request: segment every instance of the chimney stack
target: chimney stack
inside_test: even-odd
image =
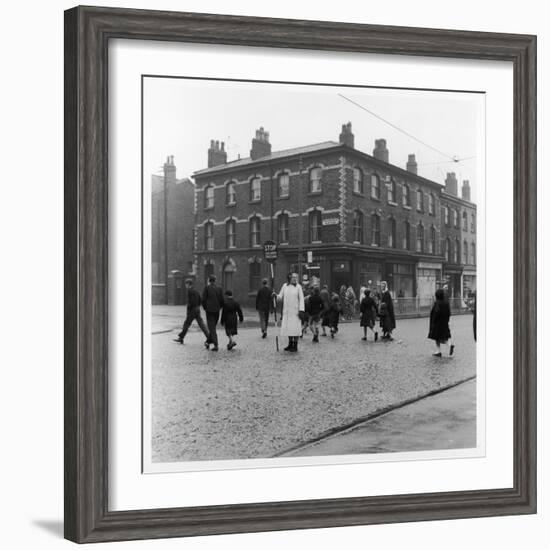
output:
[[[271,145],[269,141],[269,132],[265,131],[263,127],[261,127],[256,131],[255,136],[252,140],[252,147],[250,151],[250,156],[252,160],[255,160],[267,156],[271,154]]]
[[[408,156],[408,160],[406,166],[406,170],[414,174],[418,174],[418,165],[416,161],[415,154],[409,154]]]
[[[228,163],[227,162],[227,154],[225,150],[225,145],[223,140],[220,145],[220,141],[210,140],[210,147],[208,150],[208,168]]]
[[[457,196],[457,184],[458,184],[455,172],[451,172],[447,174],[445,182],[445,191],[449,194],[456,196]]]
[[[469,180],[463,180],[462,191],[462,199],[469,201],[471,201],[471,191],[469,183]]]
[[[389,162],[389,152],[386,146],[386,139],[375,139],[375,147],[373,151],[373,155],[376,159],[381,160],[387,163]]]
[[[341,133],[339,137],[339,143],[354,149],[354,135],[352,132],[352,126],[351,122],[346,123],[348,124],[343,124]]]
[[[164,176],[168,184],[176,182],[176,167],[174,163],[174,156],[172,155],[167,157],[166,161],[163,166]]]

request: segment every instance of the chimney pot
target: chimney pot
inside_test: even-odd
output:
[[[339,137],[339,141],[340,143],[354,149],[354,135],[352,132],[352,126],[350,121],[346,124],[342,124],[342,128],[341,133]]]
[[[255,132],[255,136],[252,140],[252,146],[250,152],[250,156],[252,160],[267,156],[271,154],[271,145],[269,141],[269,132],[264,130],[263,125]]]
[[[412,173],[417,174],[418,170],[418,165],[416,161],[415,154],[409,154],[408,156],[408,160],[406,166],[407,171],[411,172]]]
[[[381,160],[387,163],[389,162],[389,152],[386,146],[386,140],[382,138],[375,140],[375,147],[373,151],[373,156],[379,160]]]

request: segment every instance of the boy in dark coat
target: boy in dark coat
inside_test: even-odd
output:
[[[225,332],[229,339],[226,349],[230,350],[237,345],[232,336],[238,335],[238,322],[243,322],[243,315],[241,307],[233,298],[233,294],[231,290],[226,290],[225,295],[224,304],[222,310],[221,321],[221,325],[225,327]]]
[[[203,332],[206,338],[205,346],[209,342],[210,338],[209,333],[200,313],[201,297],[198,291],[193,288],[194,283],[192,279],[188,279],[184,282],[187,289],[187,315],[183,325],[182,330],[174,341],[182,344],[190,326],[195,319]]]
[[[340,299],[338,295],[333,295],[327,316],[330,329],[331,337],[334,338],[334,336],[338,331],[338,326],[340,317],[342,310]]]
[[[318,343],[319,341],[319,323],[321,319],[321,314],[324,309],[324,305],[323,300],[320,295],[320,289],[314,286],[312,295],[308,299],[306,303],[306,311],[309,317],[309,325],[313,335],[313,342]]]
[[[367,328],[370,328],[374,335],[374,340],[377,341],[378,337],[378,332],[374,330],[378,313],[378,309],[375,301],[371,295],[371,291],[369,289],[365,289],[364,296],[361,301],[360,306],[361,317],[360,326],[363,327],[364,335],[362,340],[367,341]]]
[[[440,358],[442,355],[440,345],[450,343],[450,355],[453,355],[454,347],[449,326],[449,322],[451,314],[449,303],[442,289],[437,289],[435,295],[435,301],[430,314],[430,324],[428,338],[434,340],[436,345],[436,351],[433,355]]]

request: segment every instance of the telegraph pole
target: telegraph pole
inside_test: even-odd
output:
[[[302,201],[303,183],[302,178],[302,174],[303,164],[302,155],[299,158],[298,198],[298,266],[298,271],[299,279],[298,283],[301,284],[302,282],[302,264],[303,242],[303,224]]]

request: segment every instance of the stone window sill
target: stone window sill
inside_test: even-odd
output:
[[[398,206],[398,204],[396,202],[388,200],[388,205],[393,206]]]
[[[407,205],[406,206],[404,203],[403,208],[410,211],[411,210],[412,210],[411,206]]]

